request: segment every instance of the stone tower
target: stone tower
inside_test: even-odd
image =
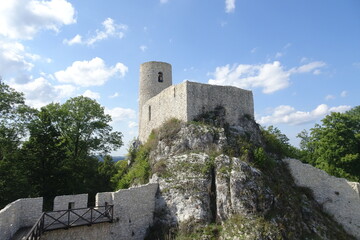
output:
[[[139,95],[139,129],[143,128],[141,119],[143,119],[142,114],[145,114],[142,109],[144,104],[151,98],[157,95],[165,89],[172,85],[172,67],[169,63],[153,61],[146,62],[140,65],[140,70]]]
[[[145,63],[141,64],[140,68],[139,101],[139,112],[141,113],[142,106],[146,101],[160,93],[164,89],[172,85],[172,68],[170,64],[163,62],[150,61]]]

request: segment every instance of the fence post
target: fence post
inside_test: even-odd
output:
[[[92,225],[93,222],[93,208],[90,208],[90,221]]]

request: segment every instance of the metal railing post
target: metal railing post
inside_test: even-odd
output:
[[[70,227],[70,211],[72,210],[68,210],[68,222],[67,226]]]
[[[96,210],[94,207],[90,208],[83,208],[63,210],[48,212],[43,212],[39,219],[37,221],[26,236],[25,239],[28,240],[38,240],[44,232],[57,229],[65,229],[77,226],[90,225],[98,223],[113,222],[114,209],[114,205],[108,205],[104,206],[97,206]],[[75,217],[73,222],[71,222],[71,212],[79,209],[80,213],[79,213],[73,212]],[[89,218],[88,211],[90,211],[90,221],[88,220]],[[45,217],[47,217],[50,221],[46,222]],[[82,215],[81,212],[85,209],[85,211]],[[67,215],[67,221],[66,218],[66,213]],[[100,210],[103,208],[105,210]]]
[[[93,222],[93,208],[91,208],[90,213],[90,221],[92,225]]]

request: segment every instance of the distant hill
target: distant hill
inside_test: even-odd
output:
[[[114,162],[120,161],[121,160],[125,160],[126,157],[124,156],[111,156]],[[100,161],[104,161],[103,160],[102,156],[96,156]]]
[[[121,160],[125,160],[126,157],[124,156],[112,156],[114,162],[120,161]]]

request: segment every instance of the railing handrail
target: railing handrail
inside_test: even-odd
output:
[[[113,221],[113,209],[114,205],[109,204],[104,206],[98,206],[86,208],[77,208],[64,210],[60,210],[44,212],[41,215],[24,239],[29,240],[35,240],[39,239],[42,234],[47,231],[58,229],[68,228],[77,226],[90,225],[98,223],[97,220],[103,217],[108,219],[108,223]],[[48,228],[56,223],[56,222],[64,225],[63,227],[53,228]],[[45,217],[53,219],[53,221],[45,226]],[[76,216],[76,219],[70,221],[70,215],[71,213]],[[64,213],[57,217],[51,215],[51,213]],[[86,222],[83,224],[74,224],[81,219]],[[93,218],[93,212],[98,212],[99,216]],[[77,213],[78,210],[88,210],[83,213]],[[84,216],[90,212],[90,220]],[[65,217],[63,216],[68,216],[66,221],[61,220],[60,218]],[[104,208],[104,211],[100,211],[99,208]],[[106,220],[101,222],[107,222]]]
[[[34,238],[30,237],[32,238],[29,237],[34,233],[37,228],[38,228],[38,227],[40,223],[40,226],[43,221],[43,217],[44,219],[45,212],[42,212],[41,216],[38,219],[34,225],[26,236],[25,238],[26,240],[31,239],[31,240]],[[40,234],[41,236],[41,233]]]
[[[111,204],[107,204],[109,205],[98,206],[90,207],[77,208],[69,209],[62,210],[46,211],[45,213],[60,212],[72,210],[79,210],[88,209],[92,209],[104,207],[115,206]]]

